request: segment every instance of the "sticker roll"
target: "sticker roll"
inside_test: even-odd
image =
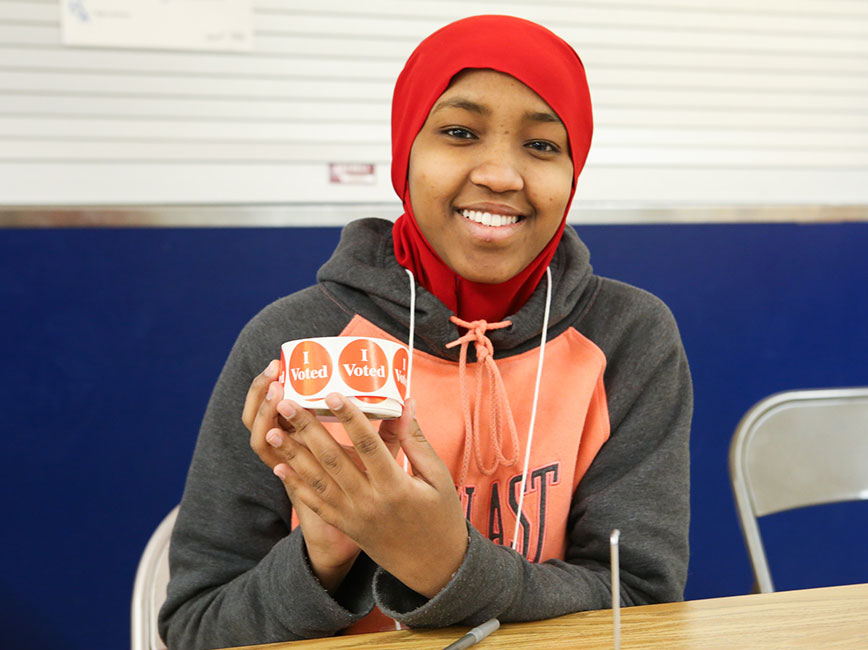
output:
[[[323,420],[335,418],[325,404],[325,397],[333,391],[344,395],[371,419],[393,419],[401,415],[406,394],[409,359],[408,348],[404,345],[390,340],[368,337],[320,337],[289,341],[282,344],[281,349],[279,382],[284,386],[284,398],[294,400],[301,406],[314,412]]]

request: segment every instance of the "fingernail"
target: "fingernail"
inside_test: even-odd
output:
[[[276,431],[270,431],[266,436],[266,440],[272,447],[279,448],[282,444],[283,440],[281,434]]]
[[[342,398],[338,395],[333,393],[327,396],[325,400],[327,406],[333,411],[340,410],[344,405]]]
[[[290,402],[283,401],[278,404],[277,409],[279,413],[287,419],[292,419],[296,412],[295,409]]]
[[[266,401],[270,401],[277,397],[279,393],[279,386],[273,383],[269,387],[268,392],[267,390]]]
[[[277,466],[273,469],[273,473],[282,481],[286,480],[286,476],[285,472],[281,469],[281,466]]]
[[[263,372],[263,376],[274,379],[277,375],[278,364],[277,360],[272,360],[266,367]]]

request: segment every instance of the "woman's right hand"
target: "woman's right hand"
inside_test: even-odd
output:
[[[279,366],[278,360],[273,360],[260,375],[253,380],[247,394],[241,420],[250,432],[250,444],[262,461],[273,470],[276,466],[288,462],[289,447],[283,444],[286,436],[293,435],[294,429],[277,411],[276,407],[283,394],[282,385],[277,381]],[[331,593],[337,589],[352,566],[360,551],[358,545],[336,528],[328,524],[306,506],[293,499],[291,494],[287,491],[300,524],[312,570],[322,585]]]

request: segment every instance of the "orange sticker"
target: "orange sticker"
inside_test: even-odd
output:
[[[393,358],[393,372],[397,388],[402,400],[406,398],[408,366],[408,354],[406,348],[399,348]]]
[[[383,387],[388,379],[388,360],[381,347],[371,340],[367,339],[358,339],[345,346],[340,355],[339,362],[339,372],[344,381],[353,391],[366,392],[373,392]]]
[[[320,392],[328,383],[332,373],[332,360],[326,348],[316,342],[309,340],[305,340],[296,345],[291,354],[289,361],[288,378],[293,390],[300,395],[309,396]]]

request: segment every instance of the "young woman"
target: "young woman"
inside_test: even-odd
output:
[[[161,632],[173,648],[221,647],[407,626],[475,625],[495,616],[506,623],[610,606],[609,534],[621,529],[621,598],[626,605],[681,599],[688,560],[688,438],[692,399],[688,368],[675,323],[663,303],[645,292],[592,274],[588,251],[565,220],[592,137],[591,107],[582,63],[569,45],[539,25],[505,16],[481,16],[454,22],[421,42],[396,83],[393,105],[393,183],[406,211],[395,223],[366,219],[346,226],[337,250],[318,273],[318,285],[270,304],[245,327],[231,353],[206,411],[172,540],[170,593],[161,613]],[[412,393],[401,418],[374,426],[351,404],[335,393],[327,400],[339,424],[327,427],[290,400],[282,400],[275,357],[285,340],[330,335],[371,336],[407,341],[415,341]]]

